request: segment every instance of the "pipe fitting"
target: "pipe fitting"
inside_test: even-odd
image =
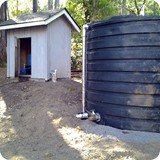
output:
[[[88,119],[89,115],[87,112],[82,112],[77,114],[76,113],[76,118],[80,118],[78,119],[84,120]]]
[[[95,110],[91,110],[89,114],[89,119],[94,122],[98,122],[102,119],[101,118],[100,114],[95,112]]]

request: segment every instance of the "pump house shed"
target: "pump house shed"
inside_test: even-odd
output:
[[[11,20],[6,21],[0,24],[0,30],[7,30],[7,77],[14,78],[20,76],[27,76],[33,79],[38,79],[47,80],[51,78],[50,73],[57,69],[57,78],[70,78],[71,72],[71,32],[79,32],[80,30],[78,26],[74,20],[70,15],[66,9],[58,9],[60,10],[55,10],[44,12],[38,12],[31,14],[23,15]]]

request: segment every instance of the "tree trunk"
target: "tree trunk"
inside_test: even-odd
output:
[[[17,14],[17,16],[19,11],[18,4],[19,6],[19,1],[18,0],[16,1],[17,3],[17,8],[16,6]]]
[[[33,13],[37,12],[37,0],[33,0]]]
[[[95,0],[93,0],[93,21],[96,21],[96,5]]]
[[[6,31],[0,31],[0,65],[1,65],[5,64],[7,59],[6,52]],[[4,2],[1,7],[0,10],[0,22],[6,21],[7,19],[7,12],[6,14],[7,8],[7,2]]]
[[[48,10],[52,10],[53,8],[53,0],[48,0]]]
[[[55,0],[55,9],[59,8],[59,0]]]
[[[123,0],[122,3],[122,15],[126,15],[126,0]]]

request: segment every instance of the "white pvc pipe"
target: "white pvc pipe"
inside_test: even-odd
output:
[[[83,26],[83,52],[82,59],[83,57],[82,66],[82,111],[84,114],[85,110],[85,104],[86,98],[85,100],[86,94],[85,96],[86,88],[86,65],[87,67],[86,62],[86,31],[88,27],[88,25],[86,24],[84,25]]]

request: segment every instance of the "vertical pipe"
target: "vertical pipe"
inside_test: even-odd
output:
[[[86,90],[86,66],[87,68],[86,61],[86,57],[87,59],[86,52],[86,31],[88,27],[88,25],[86,24],[84,25],[83,26],[83,54],[82,59],[83,57],[82,68],[82,111],[84,114],[85,110],[85,104],[86,98],[85,100],[86,94],[85,96],[86,92],[85,94]]]
[[[142,5],[140,13],[140,15],[144,16],[145,14],[145,5]]]
[[[11,77],[10,76],[10,29],[7,33],[7,78]]]

